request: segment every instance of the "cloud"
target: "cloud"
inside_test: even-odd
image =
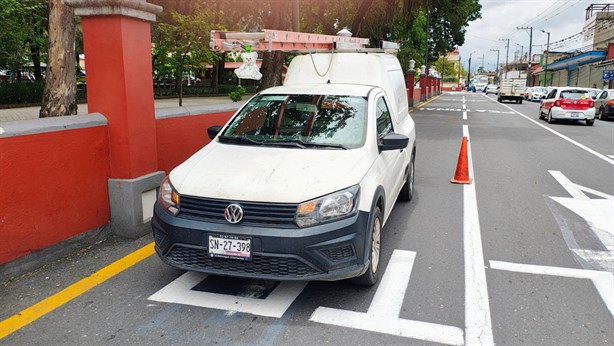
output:
[[[529,30],[518,30],[517,27],[533,27],[532,55],[539,54],[546,49],[547,35],[540,30],[550,32],[551,50],[570,51],[583,47],[582,40],[567,40],[563,46],[551,44],[583,31],[582,30],[585,20],[585,9],[591,5],[592,0],[482,0],[482,18],[470,23],[468,27],[464,43],[460,48],[461,57],[466,69],[469,57],[472,52],[472,68],[481,66],[483,57],[485,70],[496,70],[497,53],[490,49],[499,49],[499,63],[505,62],[506,51],[505,42],[498,39],[510,39],[509,61],[514,60],[515,51],[527,53],[530,40]]]

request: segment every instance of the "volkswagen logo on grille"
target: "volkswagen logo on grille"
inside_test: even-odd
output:
[[[224,212],[224,216],[227,221],[232,224],[234,224],[238,223],[242,220],[243,216],[243,210],[240,205],[236,204],[231,204],[226,207],[226,208]]]

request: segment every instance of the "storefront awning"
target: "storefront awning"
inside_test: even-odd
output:
[[[578,55],[555,62],[544,67],[545,70],[549,70],[554,71],[565,69],[573,70],[578,68],[580,66],[591,63],[603,60],[607,57],[607,52],[603,51],[590,51]]]

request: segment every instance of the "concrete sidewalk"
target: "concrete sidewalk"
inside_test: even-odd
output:
[[[40,106],[36,106],[34,107],[24,107],[0,109],[0,122],[37,119],[40,111]],[[187,107],[214,104],[231,104],[234,102],[227,96],[210,96],[206,97],[183,97],[183,107]],[[166,99],[155,99],[155,108],[159,109],[179,107],[179,98],[170,98]],[[78,114],[88,114],[88,104],[78,104]],[[252,96],[250,95],[245,95],[239,104],[241,104]]]

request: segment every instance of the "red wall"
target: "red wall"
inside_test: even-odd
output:
[[[208,143],[210,142],[207,132],[207,128],[214,125],[224,125],[235,111],[222,112],[200,115],[183,116],[160,119],[156,121],[157,141],[158,170],[162,170],[167,173]]]
[[[108,157],[108,134],[106,126],[93,127],[0,138],[0,236],[3,244],[0,248],[0,264],[28,254],[108,223],[110,216],[107,188],[107,180],[109,176]]]

